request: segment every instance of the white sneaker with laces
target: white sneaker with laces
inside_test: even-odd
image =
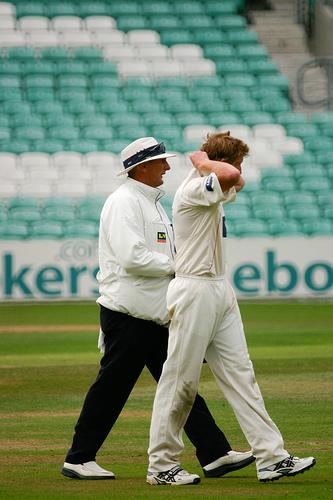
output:
[[[61,472],[64,476],[76,479],[96,480],[109,479],[115,479],[115,475],[110,471],[108,471],[99,466],[95,461],[90,461],[80,464],[73,464],[65,462],[61,470]]]
[[[289,477],[294,476],[298,474],[303,473],[315,465],[316,461],[314,457],[299,458],[291,455],[281,461],[265,468],[259,469],[257,474],[259,481],[264,482],[277,480],[285,476]]]
[[[220,477],[230,472],[238,470],[243,468],[254,462],[255,458],[252,453],[252,451],[243,452],[239,452],[231,450],[225,455],[219,458],[213,462],[203,467],[203,470],[205,477]]]
[[[158,473],[148,472],[147,477],[147,482],[151,485],[167,485],[167,484],[175,486],[177,485],[196,484],[200,483],[200,477],[196,474],[191,474],[177,465],[170,470]]]

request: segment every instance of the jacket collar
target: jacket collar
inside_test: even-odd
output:
[[[152,187],[141,182],[135,180],[129,177],[125,180],[125,184],[126,182],[130,188],[139,191],[145,196],[153,201],[158,200],[163,196],[164,196],[165,192],[162,190],[158,188]]]

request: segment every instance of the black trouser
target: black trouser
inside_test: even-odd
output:
[[[100,323],[105,336],[105,353],[101,360],[99,373],[95,381],[88,391],[75,430],[72,446],[67,455],[65,461],[71,463],[81,463],[94,460],[98,451],[114,425],[145,365],[157,382],[160,376],[163,364],[167,356],[168,329],[153,322],[132,317],[128,315],[110,310],[101,305],[100,316]],[[193,406],[184,429],[196,449],[196,454],[202,467],[226,454],[231,448],[224,434],[217,426],[203,398],[197,395]]]

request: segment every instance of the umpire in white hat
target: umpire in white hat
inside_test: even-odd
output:
[[[121,153],[123,167],[119,174],[127,176],[124,183],[108,197],[101,212],[99,238],[99,269],[98,278],[100,295],[97,301],[100,307],[101,344],[105,348],[97,378],[88,391],[75,430],[72,445],[66,456],[61,472],[67,477],[85,479],[114,479],[114,474],[96,464],[96,455],[115,423],[143,369],[147,367],[154,378],[158,382],[167,353],[169,319],[166,307],[166,294],[169,283],[174,275],[174,239],[172,225],[160,202],[163,192],[159,188],[163,183],[163,176],[171,168],[167,160],[176,154],[166,152],[164,144],[151,137],[143,137],[129,144]],[[197,396],[184,429],[195,448],[200,465],[208,470],[210,476],[219,476],[246,466],[254,460],[251,452],[234,452],[223,432],[218,428],[202,397]]]

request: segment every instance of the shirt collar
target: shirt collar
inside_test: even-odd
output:
[[[128,183],[128,185],[144,194],[146,197],[152,200],[159,200],[166,193],[162,190],[145,184],[139,181],[137,181],[129,177],[124,181]]]

